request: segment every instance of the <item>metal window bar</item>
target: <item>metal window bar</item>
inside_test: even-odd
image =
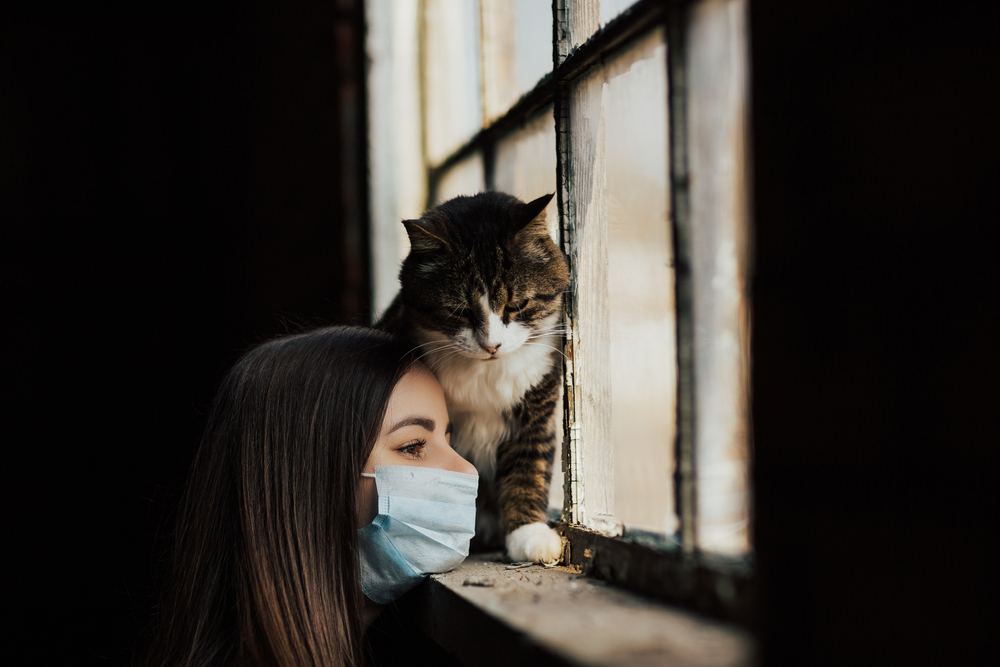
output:
[[[531,120],[551,103],[555,119],[557,162],[557,198],[562,248],[572,257],[574,215],[568,175],[570,158],[569,93],[575,81],[659,25],[665,26],[668,43],[667,60],[671,206],[670,225],[674,251],[677,336],[678,388],[674,488],[680,523],[678,535],[667,536],[626,527],[621,537],[608,537],[577,524],[580,487],[574,471],[578,469],[574,394],[575,380],[572,337],[564,338],[564,444],[563,453],[565,505],[563,511],[550,509],[549,515],[569,544],[568,563],[579,566],[584,573],[670,603],[682,605],[710,616],[749,627],[757,593],[751,554],[737,557],[701,552],[696,545],[695,433],[696,421],[691,268],[687,159],[686,76],[684,53],[686,14],[693,0],[638,0],[575,48],[571,48],[568,22],[569,0],[553,0],[553,69],[499,117],[484,127],[438,164],[427,166],[427,208],[433,206],[441,177],[452,167],[479,150],[483,157],[486,188],[493,188],[495,144]],[[566,326],[573,332],[576,306],[572,289],[566,302]],[[421,55],[426,31],[420,29]]]

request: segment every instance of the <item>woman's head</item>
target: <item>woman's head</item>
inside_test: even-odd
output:
[[[396,385],[389,399],[378,437],[364,466],[364,472],[374,472],[378,465],[407,465],[437,468],[477,475],[476,467],[457,454],[450,444],[451,430],[443,388],[428,367],[418,361],[412,364]],[[377,492],[374,478],[362,477],[363,483],[359,486],[358,525],[366,525],[377,513]]]
[[[448,414],[434,377],[402,343],[385,332],[357,326],[333,326],[267,341],[246,352],[225,376],[216,394],[179,511],[172,571],[149,661],[158,664],[189,664],[229,660],[286,664],[340,664],[360,661],[362,595],[359,586],[357,529],[370,519],[368,504],[371,481],[359,474],[380,464],[425,464],[430,458],[414,458],[418,438],[435,466],[460,470],[466,463],[451,450],[443,436]],[[388,434],[386,424],[396,415],[434,418],[433,434],[411,425]]]

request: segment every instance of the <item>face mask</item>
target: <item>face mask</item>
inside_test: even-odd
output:
[[[362,591],[368,598],[379,604],[386,604],[412,588],[428,574],[452,570],[467,557],[469,544],[475,533],[476,500],[478,489],[478,475],[417,466],[391,465],[378,467],[375,473],[360,473],[375,478],[378,495],[378,514],[371,523],[359,530]]]

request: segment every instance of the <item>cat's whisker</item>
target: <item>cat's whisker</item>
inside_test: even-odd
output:
[[[549,348],[555,351],[561,355],[566,359],[566,355],[560,350],[551,345],[543,343],[530,343],[526,342],[522,345],[531,345],[544,346]]]
[[[528,336],[536,337],[557,334],[562,334],[569,333],[569,330],[565,329],[560,330],[542,330],[534,332]]]
[[[438,343],[442,343],[446,345],[451,344],[451,341],[431,340],[417,345],[407,351],[407,354],[412,351],[424,346],[433,344]]]
[[[432,352],[440,352],[443,350],[462,349],[462,346],[455,341],[448,340],[450,341],[445,342],[440,346],[430,351]]]
[[[533,340],[546,340],[547,337],[542,336],[538,336],[540,337],[529,338],[524,341],[527,342]]]
[[[449,342],[450,343],[445,343],[439,347],[425,351],[420,355],[415,360],[421,360],[429,355],[435,354],[447,349],[455,347],[454,344]],[[432,359],[435,357],[431,357]]]
[[[449,360],[453,357],[462,355],[464,351],[463,349],[459,348],[443,359],[445,360]]]
[[[415,360],[418,361],[424,360],[426,357],[433,358],[442,352],[448,350],[448,346],[443,346],[441,347],[424,351],[423,353],[417,356]]]
[[[442,340],[436,339],[422,343],[415,346],[411,349],[415,349],[419,347],[436,343],[443,343],[448,344],[453,341],[447,340]]]
[[[434,363],[433,368],[436,372],[444,362],[461,353],[464,351],[461,347],[455,346],[453,350],[446,354],[439,357],[432,358]]]
[[[563,334],[568,333],[568,330],[562,330],[560,331],[543,331],[530,334],[526,339],[527,340],[538,338],[542,338],[558,334]]]
[[[437,347],[428,349],[423,351],[422,352],[421,356],[438,353],[442,351],[452,349],[456,347],[454,343],[445,343]]]
[[[431,342],[415,346],[409,351],[412,351],[429,344],[438,344],[438,347],[431,349],[440,349],[454,345],[454,341],[431,341]],[[426,352],[427,350],[423,351]]]
[[[437,375],[442,365],[442,358],[436,357],[432,357],[427,360],[427,364]]]
[[[420,361],[426,356],[446,348],[452,344],[450,342],[442,341],[430,341],[430,342],[421,344],[414,347],[407,351],[406,355],[425,345],[429,345],[433,343],[439,343],[438,347],[430,348],[420,351],[423,353],[416,355],[415,361]]]

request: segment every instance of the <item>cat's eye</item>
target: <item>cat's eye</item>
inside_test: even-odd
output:
[[[441,311],[447,318],[467,319],[471,318],[472,312],[470,308],[452,307],[446,307]]]
[[[508,304],[505,308],[505,312],[509,313],[523,310],[527,305],[529,301],[528,299],[524,299],[519,302],[512,304]]]

